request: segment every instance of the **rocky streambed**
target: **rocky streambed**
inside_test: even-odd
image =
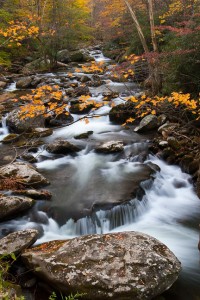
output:
[[[134,84],[127,81],[128,90],[123,83],[112,82],[109,76],[109,71],[102,76],[75,71],[70,65],[70,77],[67,72],[32,75],[18,80],[18,91],[13,83],[7,87],[7,93],[2,93],[2,125],[1,166],[0,230],[2,238],[1,254],[9,253],[22,254],[23,261],[29,269],[35,269],[35,275],[23,276],[26,272],[21,262],[13,272],[20,278],[24,293],[28,299],[33,299],[31,292],[39,285],[43,288],[44,281],[55,290],[59,290],[64,293],[85,293],[84,299],[133,299],[151,299],[167,290],[176,281],[182,265],[181,279],[166,293],[159,299],[198,299],[199,289],[198,248],[199,200],[194,191],[190,175],[183,173],[179,167],[167,165],[159,158],[167,159],[169,163],[176,163],[193,176],[197,192],[199,191],[199,161],[198,134],[189,147],[186,132],[179,130],[179,125],[164,117],[147,116],[137,127],[124,128],[117,124],[124,122],[124,116],[131,112],[130,104],[124,104],[123,98],[131,94],[138,95],[142,91]],[[11,100],[31,87],[58,84],[63,88],[63,101],[70,102],[70,115],[41,119],[19,122],[16,102]],[[91,106],[82,111],[79,106],[78,97],[89,93],[99,104],[104,101],[104,105],[94,112]],[[97,50],[91,54],[98,60],[105,60],[101,51]],[[25,249],[36,242],[39,246],[26,250]],[[46,299],[41,293],[34,299]],[[187,149],[191,149],[192,153],[189,159]],[[13,111],[5,118],[6,110]],[[89,122],[84,121],[85,113],[89,118]],[[3,104],[6,99],[10,106]],[[15,95],[10,95],[10,88]]]

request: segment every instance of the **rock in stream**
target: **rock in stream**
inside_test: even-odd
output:
[[[168,248],[156,239],[145,234],[137,232],[124,232],[101,235],[92,235],[84,236],[64,241],[54,241],[43,244],[35,248],[26,250],[22,255],[25,262],[30,268],[35,270],[36,274],[62,293],[86,293],[85,299],[114,299],[118,299],[129,300],[127,299],[142,300],[150,299],[160,294],[170,287],[177,280],[181,267],[180,262]]]

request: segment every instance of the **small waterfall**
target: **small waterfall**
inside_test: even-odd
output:
[[[73,235],[101,234],[106,233],[116,228],[126,224],[130,224],[137,220],[148,208],[148,201],[145,196],[142,201],[134,199],[122,205],[118,205],[108,210],[104,210],[94,211],[91,216],[87,216],[76,221],[72,220],[73,219],[68,220],[66,224],[61,227],[62,234],[69,233]]]
[[[101,51],[102,50],[92,50],[94,51],[90,51],[90,55],[94,58],[96,62],[100,62],[104,61],[105,62],[109,62],[110,60],[110,59],[105,57]]]
[[[12,82],[14,83],[9,84],[5,90],[5,92],[12,92],[18,89],[16,87],[16,82]]]
[[[1,123],[2,127],[0,129],[0,140],[2,140],[7,134],[8,136],[9,131],[7,125],[6,126],[7,115],[3,117],[2,118]]]

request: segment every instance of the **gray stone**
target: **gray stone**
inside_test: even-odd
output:
[[[16,255],[17,255],[23,251],[25,249],[29,247],[35,243],[38,237],[38,231],[33,229],[26,229],[28,230],[19,231],[12,233],[8,235],[0,240],[0,255],[8,255],[13,253]]]
[[[86,76],[88,75],[84,75],[80,78],[80,82],[84,83],[90,81],[91,81],[90,77]]]
[[[49,184],[49,181],[42,175],[39,172],[38,173],[34,167],[28,164],[21,162],[15,162],[13,163],[8,165],[0,168],[0,175],[4,176],[5,177],[12,177],[19,178],[22,183],[27,184],[33,186],[40,186]]]
[[[31,130],[35,127],[43,127],[44,125],[44,117],[42,116],[37,117],[33,118],[27,118],[22,120],[20,117],[20,112],[18,109],[14,109],[16,110],[11,111],[8,116],[6,122],[8,127],[10,131],[17,133],[23,133],[29,131],[33,131]]]
[[[140,133],[146,132],[152,130],[153,130],[159,127],[159,124],[157,116],[151,114],[146,116],[141,120],[141,121],[138,127],[135,128],[134,131]]]
[[[124,150],[124,147],[123,142],[119,141],[111,141],[104,143],[101,145],[97,147],[96,147],[95,151],[99,153],[109,154],[112,153],[120,152]]]
[[[23,160],[31,163],[36,163],[37,161],[37,160],[33,155],[29,153],[24,153],[26,154],[23,154],[19,157]]]
[[[1,196],[0,199],[0,220],[2,220],[9,219],[18,214],[31,208],[34,204],[34,200],[30,198],[26,197],[12,196]]]
[[[53,143],[48,145],[46,149],[49,152],[55,154],[67,154],[74,153],[80,151],[80,150],[81,149],[67,141],[63,140],[58,140],[54,142]]]
[[[137,232],[125,232],[100,235],[92,235],[84,236],[65,241],[54,241],[43,244],[33,249],[26,250],[21,256],[29,268],[33,269],[37,275],[45,280],[63,293],[73,293],[78,290],[81,293],[86,293],[85,298],[96,300],[109,299],[118,300],[120,299],[149,300],[170,288],[173,283],[177,280],[181,267],[180,263],[173,253],[163,244],[156,239],[145,234]]]
[[[33,77],[27,76],[29,77],[24,77],[19,79],[16,84],[16,87],[20,89],[23,88],[21,89],[27,88],[31,86],[32,78]]]

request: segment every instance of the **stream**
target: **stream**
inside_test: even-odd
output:
[[[148,152],[148,145],[151,135],[141,135],[134,133],[133,129],[126,129],[110,122],[107,114],[111,108],[108,103],[95,112],[102,117],[90,119],[89,123],[82,121],[77,122],[72,125],[54,130],[53,135],[44,139],[45,145],[59,138],[67,140],[83,149],[75,155],[56,155],[48,153],[43,146],[35,153],[31,153],[39,160],[35,165],[40,173],[44,175],[52,184],[47,188],[53,195],[52,202],[38,201],[28,215],[2,223],[0,227],[10,231],[28,228],[39,228],[42,234],[37,244],[56,239],[66,239],[81,235],[88,234],[129,231],[138,231],[149,234],[166,244],[175,254],[182,263],[182,271],[179,279],[171,289],[165,294],[165,299],[190,300],[200,300],[200,270],[198,245],[199,237],[200,202],[193,189],[190,176],[182,172],[179,167],[168,165]],[[104,99],[101,93],[109,89],[119,92],[121,97],[113,100],[117,104],[122,102],[121,98],[130,93],[137,94],[141,91],[135,83],[128,83],[128,91],[122,83],[118,83],[107,80],[106,84],[96,88],[91,87],[92,98],[100,102]],[[140,197],[131,197],[132,181],[140,175],[150,162],[160,167],[160,171],[152,175],[154,179],[144,181],[141,186],[146,193]],[[102,154],[94,152],[95,146],[108,141],[121,141],[125,144],[123,153],[113,154]],[[87,140],[78,140],[73,137],[88,131],[94,132]],[[93,52],[96,61],[108,61],[101,52]],[[1,139],[9,133],[3,121],[0,129]],[[14,82],[6,91],[12,91],[16,89]],[[73,115],[75,121],[81,116]]]

